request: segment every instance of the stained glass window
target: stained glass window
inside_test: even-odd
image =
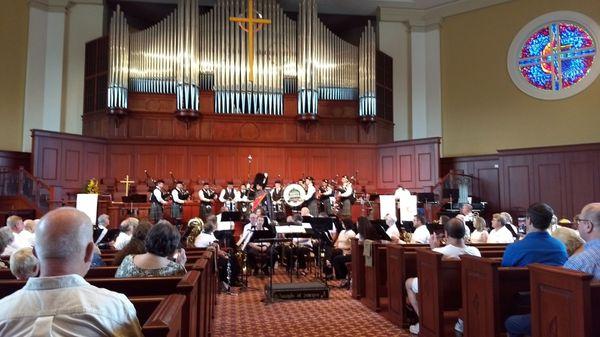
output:
[[[509,52],[509,71],[512,79],[521,90],[535,97],[546,99],[556,99],[568,97],[581,91],[594,80],[598,73],[599,68],[598,51],[598,26],[593,20],[579,13],[565,11],[550,13],[536,19],[523,28],[514,41]]]
[[[578,82],[587,75],[594,61],[596,53],[596,47],[592,36],[582,27],[573,23],[557,22],[542,28],[529,37],[520,52],[519,65],[522,76],[530,83],[539,89],[550,90],[559,90],[569,87]]]

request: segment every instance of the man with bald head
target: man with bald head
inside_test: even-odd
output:
[[[95,287],[86,282],[83,278],[90,268],[94,247],[92,236],[92,224],[88,216],[74,208],[64,207],[49,212],[42,218],[36,230],[35,253],[40,262],[40,277],[29,279],[23,289],[0,300],[0,336],[49,336],[57,334],[61,336],[142,336],[135,309],[130,301],[122,294]]]
[[[600,280],[600,203],[590,203],[584,207],[576,219],[580,235],[586,242],[583,252],[575,255],[568,259],[564,266],[565,268],[584,272],[593,275],[596,280]]]

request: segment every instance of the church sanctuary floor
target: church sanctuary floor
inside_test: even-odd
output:
[[[267,305],[263,302],[264,296],[264,285],[269,283],[269,278],[249,277],[249,290],[241,291],[238,296],[219,294],[216,310],[215,330],[214,336],[218,337],[235,336],[258,336],[267,337],[292,336],[297,337],[320,336],[356,337],[369,336],[414,336],[393,325],[382,316],[366,307],[351,297],[350,291],[337,288],[331,288],[329,300],[308,300],[280,301]],[[289,282],[289,278],[279,267],[274,278],[274,283]],[[310,282],[311,278],[298,279],[294,276],[294,282]]]

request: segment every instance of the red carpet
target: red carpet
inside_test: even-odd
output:
[[[331,288],[329,300],[321,300],[283,301],[266,305],[261,301],[264,297],[264,285],[268,283],[269,278],[249,277],[249,287],[256,289],[241,291],[238,296],[219,294],[216,310],[215,329],[215,336],[219,337],[232,336],[262,336],[266,337],[293,336],[346,336],[350,337],[369,336],[409,336],[411,335],[393,325],[382,316],[372,311],[357,301],[351,298],[350,291],[336,288]],[[284,275],[276,275],[273,283],[289,282],[289,278]],[[308,277],[299,281],[311,281]],[[294,276],[294,282],[298,281]]]

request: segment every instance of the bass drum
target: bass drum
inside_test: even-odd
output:
[[[298,184],[290,184],[285,187],[283,194],[283,198],[287,205],[291,207],[299,207],[304,203],[304,199],[306,195],[306,192],[302,186]]]

